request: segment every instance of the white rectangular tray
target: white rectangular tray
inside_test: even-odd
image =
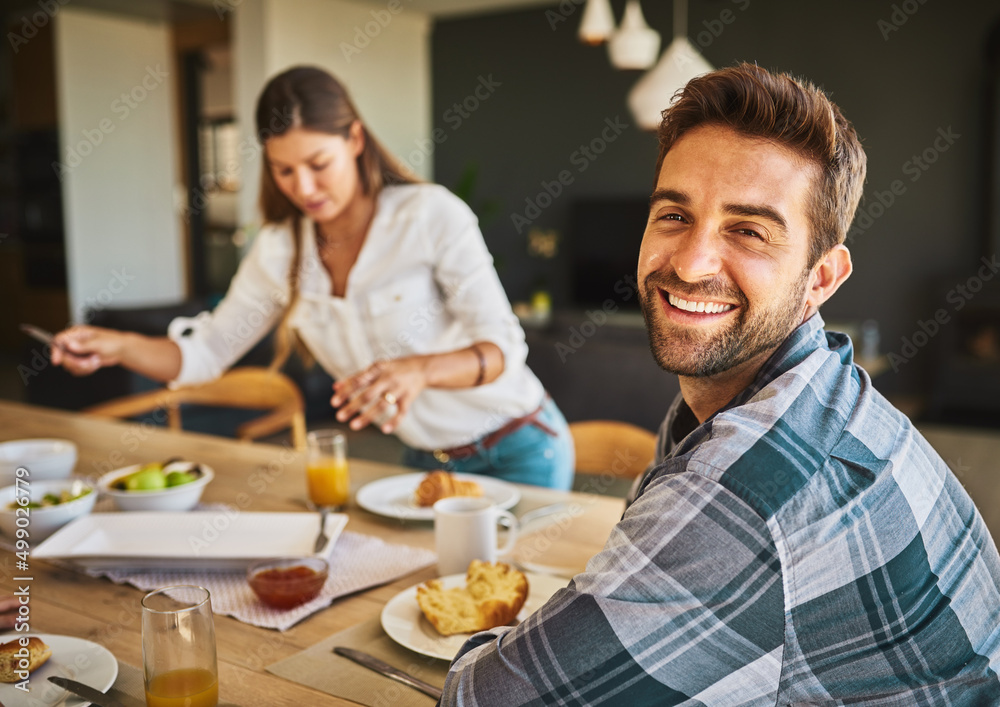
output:
[[[268,513],[219,510],[215,511],[92,513],[72,521],[33,549],[31,556],[38,559],[65,559],[85,567],[97,569],[172,569],[230,570],[245,568],[255,560],[273,557],[318,555],[326,557],[347,522],[346,514],[328,514],[325,529],[330,541],[318,552],[313,551],[319,528],[319,513]]]

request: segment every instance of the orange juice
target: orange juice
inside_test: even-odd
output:
[[[322,457],[308,461],[307,468],[307,477],[309,497],[312,503],[318,506],[332,506],[337,507],[347,505],[349,497],[349,481],[348,466],[346,460]]]
[[[183,668],[169,671],[154,677],[150,682],[146,690],[146,707],[215,707],[218,703],[218,684],[216,675],[211,671],[199,668]]]

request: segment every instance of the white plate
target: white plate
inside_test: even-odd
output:
[[[255,560],[282,556],[327,555],[348,521],[345,514],[328,514],[325,530],[330,540],[318,553],[314,552],[319,515],[312,513],[253,513],[229,509],[215,511],[99,513],[82,517],[66,525],[34,549],[31,557],[67,559],[85,567],[104,569],[199,569],[222,570],[243,569]]]
[[[434,520],[433,507],[418,507],[414,501],[414,493],[421,480],[426,476],[427,471],[386,477],[366,484],[357,491],[355,498],[358,505],[375,514],[407,520]],[[480,485],[485,496],[491,499],[499,508],[510,509],[521,499],[519,490],[508,482],[481,475],[455,473],[454,477],[461,480],[472,481]]]
[[[458,634],[443,637],[424,616],[417,602],[416,591],[417,584],[397,594],[387,603],[381,614],[381,624],[387,635],[400,645],[421,654],[450,661],[454,658],[460,648],[472,634]],[[569,581],[565,578],[530,573],[526,573],[530,593],[517,617],[518,622],[523,620],[540,607],[558,590],[567,586]],[[466,574],[455,574],[440,578],[445,589],[465,585]]]
[[[29,675],[30,692],[26,693],[16,688],[14,684],[0,683],[0,703],[11,707],[27,704],[42,706],[59,705],[63,707],[81,707],[91,703],[49,682],[47,677],[60,676],[77,680],[105,692],[113,685],[118,673],[118,663],[113,654],[101,645],[84,639],[68,636],[32,633],[0,635],[0,644],[23,636],[36,636],[51,647],[52,655],[42,666]]]

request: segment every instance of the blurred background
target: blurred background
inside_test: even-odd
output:
[[[261,155],[252,120],[254,100],[267,78],[295,63],[319,64],[344,80],[373,132],[417,174],[453,189],[475,209],[504,286],[528,332],[530,364],[571,419],[616,418],[655,429],[677,387],[649,356],[632,280],[656,155],[656,139],[630,110],[629,95],[648,70],[615,67],[606,45],[580,41],[585,0],[188,0],[37,0],[6,3],[0,94],[0,397],[74,409],[145,386],[120,370],[77,381],[47,366],[40,347],[17,330],[21,321],[54,330],[83,321],[162,334],[171,318],[215,305],[259,226],[255,203]],[[662,38],[656,57],[678,33],[714,68],[745,60],[807,78],[827,90],[855,126],[870,157],[865,198],[849,238],[856,272],[822,312],[830,327],[850,331],[879,389],[919,420],[1000,428],[1000,6],[993,0],[846,0],[822,3],[787,0],[690,0],[682,28],[669,1],[644,0],[644,20]],[[296,371],[315,417],[327,415],[328,381],[316,372]],[[626,2],[610,0],[612,19],[620,25]],[[267,362],[267,341],[250,356]]]

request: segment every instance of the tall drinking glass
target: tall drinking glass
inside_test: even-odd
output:
[[[209,591],[201,586],[180,585],[160,589],[149,593],[142,599],[142,647],[147,707],[215,707],[218,703],[218,676],[213,616]]]
[[[307,434],[307,479],[309,500],[315,507],[341,511],[347,505],[349,498],[349,476],[347,458],[346,439],[343,433],[333,430],[317,430]]]

